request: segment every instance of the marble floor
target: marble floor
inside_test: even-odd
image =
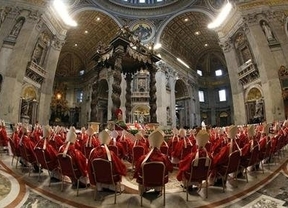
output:
[[[38,181],[38,174],[34,173],[28,174],[27,169],[23,168],[19,165],[16,169],[15,162],[11,166],[12,157],[5,153],[0,154],[0,207],[7,207],[12,208],[19,207],[32,208],[36,207],[55,208],[81,207],[85,208],[92,207],[105,208],[112,207],[127,208],[140,207],[140,197],[137,190],[138,186],[134,179],[131,178],[132,171],[129,167],[129,174],[123,179],[122,183],[125,189],[123,193],[117,195],[117,202],[114,206],[114,192],[99,192],[95,201],[93,197],[93,187],[86,188],[79,191],[79,196],[76,196],[76,191],[69,183],[65,184],[64,191],[61,192],[61,183],[52,183],[49,187],[49,174],[44,170]],[[225,193],[222,192],[222,187],[210,186],[208,190],[208,198],[204,197],[204,190],[189,193],[189,201],[186,201],[186,194],[181,187],[181,184],[175,179],[176,169],[170,176],[169,182],[166,186],[166,208],[179,207],[219,207],[236,208],[240,207],[251,208],[269,208],[288,207],[288,151],[285,150],[286,156],[273,158],[275,162],[264,165],[264,175],[261,171],[255,172],[249,171],[248,176],[249,182],[247,183],[245,179],[239,179],[237,188],[234,181],[228,181]],[[163,207],[163,196],[158,196],[152,193],[147,193],[143,198],[143,207]]]

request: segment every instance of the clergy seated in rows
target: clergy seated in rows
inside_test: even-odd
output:
[[[128,157],[128,149],[126,149],[124,145],[125,145],[124,143],[126,142],[125,137],[124,131],[120,131],[112,130],[114,131],[110,132],[111,139],[109,143],[109,145],[112,145],[117,147],[118,151],[118,156],[122,159],[124,159],[127,155]],[[120,133],[121,135],[118,134]]]
[[[192,143],[186,135],[186,130],[182,128],[179,131],[179,140],[176,144],[174,151],[171,153],[172,161],[173,164],[177,164],[187,155],[193,151],[194,153],[196,150],[196,146],[192,144]]]
[[[61,127],[57,125],[56,127],[55,125],[53,132],[52,130],[51,135],[52,133],[50,143],[54,148],[55,149],[58,151],[60,147],[64,144],[65,138],[66,136],[64,134],[64,129]]]
[[[246,143],[242,149],[242,158],[245,159],[250,159],[251,155],[251,151],[257,144],[258,146],[258,141],[256,141],[256,137],[255,136],[256,132],[255,131],[255,127],[254,125],[250,125],[249,127],[248,125],[247,132],[248,140],[250,141],[246,142]]]
[[[132,151],[133,147],[138,146],[142,146],[144,149],[145,154],[149,153],[148,152],[149,144],[148,140],[144,137],[141,131],[140,131],[136,133],[135,136],[135,140],[132,144],[132,141],[129,146],[129,154],[132,155]]]
[[[184,177],[184,173],[187,172],[189,172],[191,168],[191,164],[194,159],[202,157],[209,157],[212,161],[212,157],[211,154],[207,151],[205,146],[206,146],[209,140],[209,136],[208,132],[204,129],[203,129],[199,131],[196,136],[196,143],[197,149],[186,155],[184,159],[180,161],[179,166],[179,170],[176,177],[178,181],[182,181],[184,185],[185,183],[186,178]],[[192,188],[192,184],[190,187],[184,187],[190,189]]]
[[[266,123],[264,123],[262,127],[261,134],[259,141],[260,150],[261,152],[265,151],[266,147],[267,144],[270,139],[269,134],[269,129],[270,125]]]
[[[127,130],[128,128],[126,124],[123,119],[123,114],[121,109],[117,109],[115,112],[116,119],[115,122],[115,130],[119,131],[123,130]]]
[[[170,158],[172,153],[175,149],[176,145],[179,141],[179,132],[177,128],[175,126],[172,131],[173,135],[172,136],[169,140],[168,143],[169,149],[168,154]]]
[[[49,167],[53,170],[52,173],[52,177],[51,179],[58,182],[61,176],[58,170],[58,165],[57,156],[58,152],[51,144],[52,134],[52,130],[50,126],[49,125],[45,125],[47,126],[42,127],[43,136],[39,141],[34,148],[34,149],[39,148],[43,150],[44,150],[45,157],[47,162],[49,162]]]
[[[112,171],[113,175],[126,176],[127,170],[125,165],[117,155],[113,152],[109,150],[107,145],[109,144],[111,140],[111,136],[109,134],[106,130],[104,130],[100,132],[98,137],[101,145],[98,146],[93,149],[92,150],[89,157],[88,162],[88,169],[90,182],[92,185],[96,185],[98,191],[102,191],[104,189],[109,189],[115,192],[114,188],[115,189],[114,185],[108,184],[98,183],[96,184],[93,174],[92,161],[97,158],[100,158],[108,160],[112,162]]]
[[[145,162],[157,161],[162,162],[165,166],[166,171],[165,176],[165,181],[163,182],[167,183],[168,181],[168,172],[172,172],[173,170],[173,166],[167,155],[161,153],[160,147],[162,144],[164,140],[164,134],[160,130],[156,130],[150,134],[148,138],[151,149],[147,154],[140,157],[135,166],[134,178],[136,178],[136,182],[140,184],[142,184],[142,167]],[[141,186],[139,186],[139,190],[141,195],[148,190],[142,190]],[[161,190],[155,190],[154,191],[158,192]]]
[[[72,160],[74,161],[76,166],[78,170],[80,170],[82,176],[80,179],[79,189],[80,188],[85,188],[88,183],[88,175],[86,159],[83,153],[75,147],[75,143],[77,139],[77,136],[75,128],[72,125],[66,135],[66,139],[65,144],[62,145],[59,150],[59,153],[63,153],[65,155],[67,154],[71,156]],[[72,181],[72,188],[75,188],[77,185],[77,181]]]
[[[100,143],[96,135],[95,133],[94,135],[94,131],[92,127],[88,127],[88,129],[83,132],[84,127],[80,130],[82,131],[78,137],[78,139],[76,143],[77,149],[79,149],[85,156],[85,148],[92,148],[96,147],[100,145]]]
[[[229,142],[228,141],[227,145],[223,146],[219,153],[215,154],[213,154],[213,159],[210,176],[209,183],[212,185],[222,186],[222,179],[220,178],[216,178],[217,169],[218,169],[223,165],[227,165],[229,160],[229,155],[236,150],[241,150],[237,142],[236,137],[238,130],[237,126],[233,125],[232,125],[230,126],[229,126],[227,134],[228,138],[227,138]]]
[[[26,126],[22,126],[21,128],[22,134],[20,135],[22,135],[19,142],[19,148],[24,148],[28,156],[29,154],[30,161],[25,161],[25,158],[21,158],[20,161],[21,164],[25,166],[29,165],[26,163],[32,163],[34,168],[33,172],[38,173],[39,171],[39,167],[38,167],[36,162],[36,158],[34,154],[34,148],[36,144],[33,142],[29,136],[29,132]]]
[[[8,139],[5,123],[5,121],[3,120],[1,121],[0,119],[0,148],[1,146],[7,148],[8,146]]]

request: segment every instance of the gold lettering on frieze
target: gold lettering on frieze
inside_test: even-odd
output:
[[[264,6],[262,5],[273,6],[278,5],[287,4],[287,0],[261,0],[263,1],[252,2],[244,3],[241,5],[239,5],[239,9],[244,9],[242,10],[250,9],[255,7]]]
[[[48,1],[44,0],[24,0],[24,1],[29,3],[38,5],[39,6],[46,6],[46,5]]]

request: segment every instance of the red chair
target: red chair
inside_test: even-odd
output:
[[[93,159],[91,163],[93,171],[93,176],[96,184],[98,183],[109,184],[114,186],[115,193],[114,198],[114,204],[116,204],[116,199],[117,191],[118,189],[121,194],[121,179],[122,179],[121,175],[117,174],[113,174],[112,170],[113,172],[112,162],[108,160],[100,158],[95,158],[97,159]],[[95,186],[94,200],[96,200],[97,190],[97,186]]]
[[[51,183],[51,173],[52,171],[57,169],[58,167],[55,168],[55,163],[52,163],[55,161],[49,161],[46,159],[45,150],[39,147],[36,147],[34,150],[34,151],[38,165],[40,168],[39,169],[38,182],[40,178],[41,168],[42,168],[47,170],[50,178],[49,183],[49,187]]]
[[[38,163],[37,162],[34,154],[33,156],[31,152],[30,154],[29,152],[26,148],[26,147],[22,145],[21,147],[21,144],[19,148],[20,150],[20,155],[23,160],[31,164],[27,164],[29,172],[29,177],[30,175],[32,166],[34,166]]]
[[[153,161],[149,162],[145,162],[142,166],[142,181],[140,180],[136,180],[139,184],[139,190],[141,198],[141,206],[143,205],[142,201],[144,191],[147,187],[152,188],[161,188],[161,189],[163,196],[163,204],[165,207],[165,185],[168,181],[168,175],[165,175],[166,169],[166,168],[163,162],[156,161]]]
[[[237,150],[233,152],[229,155],[229,158],[228,163],[229,164],[220,166],[218,170],[217,171],[217,175],[221,177],[222,179],[223,192],[225,192],[225,184],[230,173],[234,173],[234,174],[236,177],[232,177],[237,181],[237,176],[240,163],[241,156],[241,152],[238,150]]]
[[[259,159],[259,155],[260,151],[259,149],[259,145],[255,145],[252,149],[251,151],[251,155],[249,159],[245,158],[241,158],[240,162],[240,166],[243,170],[244,168],[247,184],[248,182],[248,176],[247,172],[248,172],[247,168],[254,165],[259,162],[260,162]]]
[[[9,138],[9,142],[11,149],[12,154],[13,154],[12,158],[11,165],[13,165],[14,158],[16,157],[16,168],[17,168],[19,160],[19,159],[21,156],[19,148],[17,151],[17,149],[14,142],[11,138]]]
[[[65,156],[62,152],[57,155],[57,159],[59,166],[60,171],[62,176],[61,191],[63,191],[64,183],[64,176],[68,176],[71,180],[72,181],[76,181],[77,183],[77,197],[79,192],[79,187],[80,179],[82,175],[80,170],[74,166],[73,160],[71,156],[67,154]]]
[[[191,163],[190,171],[186,172],[184,172],[185,181],[184,185],[186,188],[186,199],[188,202],[188,187],[193,184],[198,184],[199,186],[198,192],[201,190],[202,186],[202,182],[205,181],[206,183],[206,198],[208,198],[208,175],[210,170],[211,160],[209,157],[201,157],[199,158],[195,158]]]
[[[272,154],[272,149],[271,140],[269,140],[266,145],[266,148],[262,151],[259,153],[259,160],[260,160],[263,172],[264,174],[264,170],[263,166],[264,162],[265,162],[270,159],[270,158]],[[268,163],[268,168],[270,168],[269,161]]]
[[[139,159],[141,156],[145,154],[145,150],[143,146],[134,146],[132,149],[132,169],[133,169],[136,163]]]

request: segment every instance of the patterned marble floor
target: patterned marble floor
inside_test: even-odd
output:
[[[38,174],[33,173],[29,176],[27,169],[23,169],[21,166],[15,167],[15,162],[11,166],[11,156],[3,153],[0,157],[0,207],[23,207],[28,208],[43,207],[47,208],[90,207],[96,207],[101,208],[112,207],[127,208],[140,207],[140,197],[137,191],[137,183],[131,177],[131,171],[123,181],[126,190],[121,194],[117,195],[117,204],[113,205],[114,196],[113,192],[100,192],[97,196],[96,202],[93,198],[94,188],[80,189],[78,198],[76,195],[76,190],[71,188],[71,184],[66,184],[63,192],[60,191],[61,183],[53,183],[49,186],[49,178],[48,173],[44,170],[38,181]],[[275,158],[278,163],[271,163],[268,169],[267,163],[264,167],[264,174],[262,172],[249,172],[249,183],[240,179],[238,182],[238,187],[236,187],[234,182],[228,183],[225,193],[222,192],[222,188],[218,187],[210,186],[208,191],[209,195],[206,200],[203,189],[199,194],[195,191],[190,193],[188,203],[186,200],[186,194],[182,189],[179,182],[175,178],[176,169],[170,176],[170,180],[166,187],[166,207],[210,207],[217,207],[238,208],[242,207],[249,208],[269,208],[288,207],[288,161],[287,156],[279,159]],[[159,197],[153,194],[147,193],[143,199],[143,207],[163,207],[163,196]]]

